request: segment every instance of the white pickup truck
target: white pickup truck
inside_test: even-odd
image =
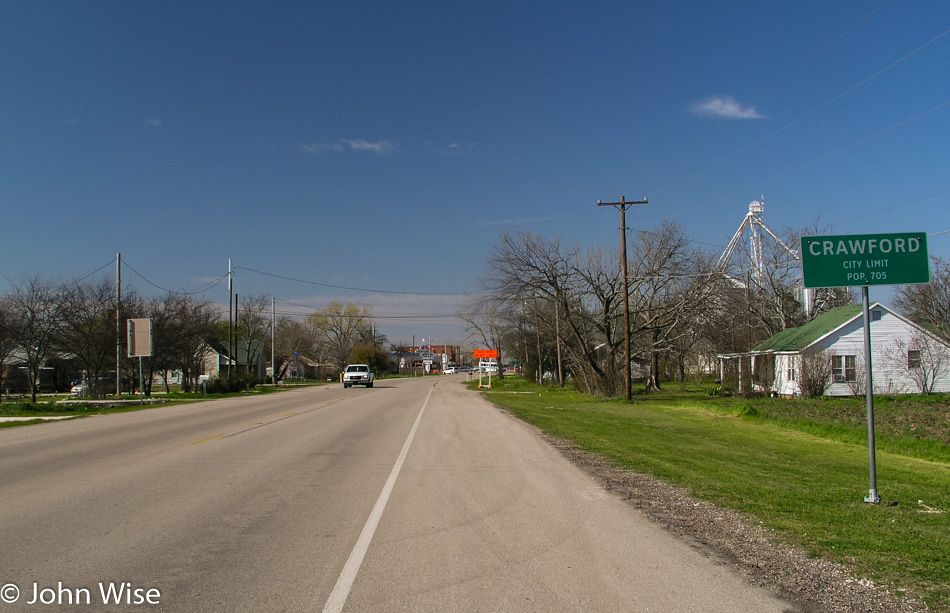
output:
[[[370,367],[365,364],[349,364],[346,368],[343,374],[342,381],[344,388],[348,388],[353,385],[363,385],[370,388],[374,385],[374,375]]]

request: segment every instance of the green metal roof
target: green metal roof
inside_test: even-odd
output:
[[[834,308],[804,325],[796,328],[789,328],[780,332],[752,348],[752,352],[796,352],[805,348],[842,325],[854,317],[861,314],[863,309],[862,305],[849,305]]]

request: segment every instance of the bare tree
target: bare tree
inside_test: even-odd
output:
[[[504,328],[508,325],[509,319],[504,302],[488,296],[479,298],[463,308],[458,312],[458,316],[467,324],[469,333],[480,340],[476,341],[482,346],[488,348],[497,348],[500,344],[504,332]]]
[[[250,371],[251,365],[257,363],[266,343],[263,342],[269,337],[272,318],[268,316],[270,310],[271,302],[269,296],[262,295],[250,295],[242,298],[235,333],[236,342],[244,347],[246,359],[246,368]]]
[[[855,356],[855,363],[854,376],[845,380],[852,395],[856,397],[866,394],[866,363],[864,351],[860,349]]]
[[[798,382],[802,395],[810,398],[822,396],[828,388],[832,379],[832,356],[823,350],[811,350],[802,353],[799,357]]]
[[[152,324],[152,338],[153,342],[152,355],[144,360],[147,375],[144,390],[146,395],[151,395],[152,382],[156,374],[161,376],[163,388],[166,393],[170,392],[168,379],[170,372],[178,367],[176,345],[175,316],[180,302],[186,300],[183,295],[168,291],[162,298],[153,298],[144,305]]]
[[[885,359],[893,370],[904,373],[912,380],[919,393],[929,395],[933,392],[938,381],[946,378],[950,372],[950,351],[945,342],[926,332],[916,331],[909,340],[899,339],[892,342],[884,351]]]
[[[557,381],[563,382],[565,367],[562,353],[574,354],[575,363],[568,359],[568,365],[583,388],[589,380],[594,388],[602,369],[590,348],[597,345],[589,335],[589,326],[585,319],[589,306],[581,288],[585,282],[577,273],[583,269],[580,263],[581,256],[578,247],[564,247],[558,239],[549,240],[528,232],[503,233],[489,260],[490,276],[485,282],[489,297],[473,309],[478,312],[491,314],[491,319],[483,317],[483,326],[473,326],[473,331],[483,337],[482,341],[500,343],[503,336],[509,338],[533,371],[543,372],[545,362],[552,362]],[[592,370],[595,374],[592,379],[585,375]],[[476,318],[469,316],[467,320],[474,324]],[[532,326],[533,334],[527,334]]]
[[[486,281],[489,299],[497,304],[489,310],[484,302],[474,307],[478,312],[501,312],[498,336],[506,330],[526,358],[536,356],[535,364],[545,364],[548,355],[556,356],[555,372],[563,372],[562,362],[569,368],[577,385],[586,391],[611,396],[622,392],[624,360],[635,360],[635,355],[624,355],[623,286],[618,259],[613,249],[597,248],[583,252],[577,247],[566,247],[557,239],[550,240],[527,232],[513,234],[503,233],[489,261],[491,275]],[[688,242],[678,226],[666,223],[653,232],[641,233],[634,247],[631,277],[631,335],[639,340],[639,347],[656,362],[663,352],[672,352],[677,345],[695,332],[695,324],[702,321],[710,297],[708,259],[689,249]]]
[[[573,264],[572,269],[578,280],[566,318],[570,335],[567,349],[574,374],[582,384],[581,388],[589,392],[612,396],[623,394],[625,390],[623,307],[623,286],[620,266],[614,251],[599,247],[590,251]]]
[[[170,353],[173,357],[173,363],[182,371],[182,391],[188,392],[197,384],[199,375],[203,373],[203,364],[208,348],[207,341],[214,336],[216,324],[221,314],[218,308],[210,302],[183,297],[172,302],[169,326]]]
[[[10,303],[17,322],[15,329],[17,347],[22,355],[28,378],[28,383],[32,402],[36,402],[41,369],[49,358],[54,356],[56,350],[66,323],[70,301],[65,299],[66,290],[62,284],[39,277],[30,277],[15,283],[9,296]]]
[[[659,363],[661,355],[671,355],[680,340],[695,333],[696,326],[717,294],[711,259],[693,249],[681,226],[665,221],[652,231],[639,233],[634,244],[632,277],[630,285],[632,318],[631,334],[638,337],[638,344],[650,359],[651,366],[647,384],[648,389],[659,390]]]
[[[935,333],[945,340],[950,341],[950,261],[937,257],[931,257],[931,278],[929,284],[900,286],[896,293],[895,304],[904,314],[917,323],[931,327]]]
[[[506,314],[506,331],[498,330],[492,333],[498,338],[493,339],[497,344],[507,332],[516,346],[523,344],[520,353],[527,357],[532,355],[527,346],[524,329],[532,320],[536,325],[536,339],[540,345],[541,323],[549,324],[553,342],[556,376],[559,383],[563,383],[564,366],[560,350],[566,336],[570,335],[571,318],[577,314],[570,309],[578,303],[574,300],[577,289],[576,262],[580,248],[562,246],[560,239],[548,239],[526,231],[515,233],[501,233],[496,247],[489,258],[490,277],[485,281],[491,300],[498,303],[490,312]],[[529,319],[524,316],[530,308],[535,316]],[[541,309],[547,314],[543,320],[537,316]],[[538,355],[538,362],[544,362],[544,356]],[[522,334],[516,332],[520,325]]]
[[[6,364],[7,360],[14,350],[16,346],[18,320],[12,304],[7,295],[0,297],[0,400],[2,400],[4,385],[4,374],[6,370]]]
[[[115,390],[116,330],[116,306],[114,282],[105,278],[98,281],[77,282],[68,287],[68,292],[61,297],[68,305],[64,313],[65,317],[59,345],[63,350],[74,357],[84,372],[90,395],[94,398],[101,398]],[[122,300],[124,305],[132,304],[137,300],[128,290]]]
[[[201,371],[207,340],[214,335],[215,322],[219,315],[218,311],[210,302],[196,300],[185,293],[171,292],[142,304],[137,309],[152,320],[153,351],[151,356],[144,359],[145,371],[144,392],[150,396],[152,383],[156,375],[160,375],[165,392],[169,392],[169,376],[172,370],[181,371],[181,383],[183,391],[190,391]]]
[[[275,363],[279,370],[283,365],[283,370],[274,374],[275,381],[283,378],[291,357],[297,352],[316,362],[319,366],[324,364],[325,358],[319,350],[315,331],[302,322],[291,318],[281,317],[277,322],[275,357]]]
[[[741,250],[727,272],[738,286],[749,286],[748,305],[754,338],[761,340],[788,328],[799,326],[834,307],[853,303],[854,295],[846,288],[823,288],[812,291],[813,300],[808,313],[805,309],[805,290],[801,284],[802,274],[801,258],[797,251],[802,236],[826,234],[829,229],[817,218],[812,224],[802,229],[785,228],[778,234],[759,242],[761,260],[755,261],[749,251]]]

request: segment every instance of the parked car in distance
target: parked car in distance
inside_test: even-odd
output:
[[[79,383],[72,386],[70,390],[70,393],[77,396],[87,396],[89,393],[89,389],[87,384],[83,383]]]
[[[368,365],[364,364],[350,364],[345,369],[342,380],[344,388],[348,388],[354,385],[363,385],[369,388],[373,387],[374,381],[374,374]]]
[[[455,374],[458,370],[454,367],[448,367],[443,370],[443,374]]]

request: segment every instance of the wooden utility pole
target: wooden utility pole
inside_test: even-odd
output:
[[[635,201],[627,202],[622,195],[620,202],[604,203],[598,200],[598,206],[613,206],[619,209],[621,213],[621,261],[624,302],[625,354],[625,397],[627,401],[631,401],[631,364],[630,341],[629,306],[629,296],[627,264],[625,212],[629,205],[644,205],[649,203],[646,197],[641,201]]]
[[[115,290],[116,304],[116,398],[120,398],[122,393],[121,382],[122,384],[121,370],[123,339],[124,337],[122,329],[121,318],[122,309],[121,300],[121,253],[117,253],[116,258],[116,288]]]
[[[239,310],[238,306],[239,298],[239,293],[234,293],[234,327],[233,342],[230,338],[228,342],[232,342],[233,347],[229,349],[229,364],[234,364],[234,369],[235,373],[239,372],[239,365],[235,360],[235,355],[238,351],[239,335]]]
[[[228,264],[228,278],[229,300],[228,342],[227,344],[228,358],[228,371],[227,373],[228,381],[230,381],[232,372],[232,357],[233,353],[231,343],[232,345],[232,338],[233,302],[234,298],[233,291],[233,272],[231,260],[229,257]],[[218,370],[220,371],[220,365],[219,363]],[[220,378],[220,372],[217,374]]]
[[[276,353],[275,355],[276,347],[276,297],[272,297],[272,328],[271,339],[272,343],[271,376],[272,384],[276,387],[277,383],[276,378]]]

